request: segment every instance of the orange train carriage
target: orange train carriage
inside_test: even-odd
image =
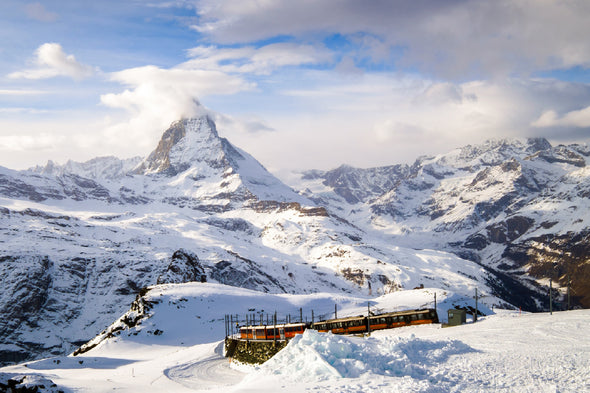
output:
[[[306,328],[311,328],[321,332],[331,332],[335,334],[359,334],[367,332],[367,316],[358,316],[356,317],[351,317],[327,320],[311,324],[307,323],[299,323],[274,325],[245,326],[240,328],[240,338],[252,340],[272,340],[277,339],[281,340],[293,338],[297,334],[302,334]],[[432,309],[423,309],[419,310],[412,310],[374,315],[369,317],[370,331],[414,325],[435,323],[439,322],[436,310]]]
[[[290,324],[249,326],[240,327],[240,339],[261,340],[272,340],[276,339],[281,340],[293,338],[296,334],[302,334],[305,329],[309,327],[309,324],[303,323],[294,323]]]
[[[334,319],[319,322],[314,324],[313,328],[321,332],[331,332],[337,334],[358,334],[367,332],[367,326],[369,325],[371,331],[384,329],[388,329],[406,326],[424,324],[437,323],[439,322],[436,310],[432,309],[423,309],[421,310],[411,310],[399,312],[386,313],[377,315],[373,315],[369,317],[369,323],[367,324],[367,316],[363,316]]]

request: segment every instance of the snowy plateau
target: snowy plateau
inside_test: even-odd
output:
[[[590,340],[587,335],[590,314],[583,310],[550,314],[518,312],[548,310],[548,280],[553,280],[554,309],[565,309],[568,282],[574,307],[589,307],[590,171],[587,166],[590,150],[586,145],[552,146],[544,139],[490,141],[435,157],[420,157],[414,164],[365,169],[344,166],[330,171],[309,171],[295,175],[286,185],[245,152],[219,136],[211,118],[205,115],[173,123],[149,157],[123,160],[106,156],[81,163],[53,164],[20,172],[0,167],[0,364],[23,364],[0,369],[0,380],[22,376],[22,384],[58,384],[54,391],[187,391],[212,389],[222,391],[392,391],[583,391],[589,389]],[[299,308],[329,317],[336,303],[344,316],[366,312],[367,302],[376,312],[433,306],[437,294],[439,315],[444,321],[447,308],[474,306],[474,290],[478,289],[482,322],[443,330],[440,325],[374,333],[369,339],[308,333],[291,342],[273,361],[257,368],[228,364],[218,353],[224,334],[224,315],[266,311],[297,315]],[[65,356],[81,346],[88,350],[77,356]]]

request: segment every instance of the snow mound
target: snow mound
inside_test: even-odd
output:
[[[262,374],[283,376],[294,382],[317,382],[342,378],[358,378],[365,373],[395,377],[409,376],[414,379],[429,379],[429,368],[434,365],[445,361],[452,355],[476,352],[472,348],[458,340],[430,340],[418,338],[413,335],[406,337],[368,338],[334,335],[330,333],[322,333],[307,329],[304,334],[295,337],[288,346],[258,369]]]

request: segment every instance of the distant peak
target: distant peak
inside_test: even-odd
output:
[[[181,119],[173,122],[163,134],[155,150],[142,162],[137,167],[133,173],[142,174],[169,172],[176,173],[180,171],[192,161],[206,161],[206,157],[199,157],[199,151],[204,149],[208,150],[217,146],[221,146],[215,123],[207,114],[203,114],[197,117]]]

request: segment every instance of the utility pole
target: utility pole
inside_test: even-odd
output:
[[[370,314],[371,316],[370,309],[370,301],[368,301],[367,304],[368,313],[367,314],[367,332],[369,336],[371,332],[370,325]]]
[[[436,313],[437,307],[437,294],[438,293],[434,292],[434,309]]]
[[[549,296],[550,315],[552,315],[553,306],[552,301],[552,278],[550,278]]]
[[[276,347],[277,343],[277,313],[275,309],[275,313],[273,321],[274,325],[273,328],[274,344]]]
[[[477,321],[478,307],[478,291],[476,287],[475,290],[475,311],[474,315],[473,322],[476,322]]]
[[[571,305],[570,291],[571,281],[570,276],[568,272],[568,278],[567,295],[567,309],[569,312]]]

